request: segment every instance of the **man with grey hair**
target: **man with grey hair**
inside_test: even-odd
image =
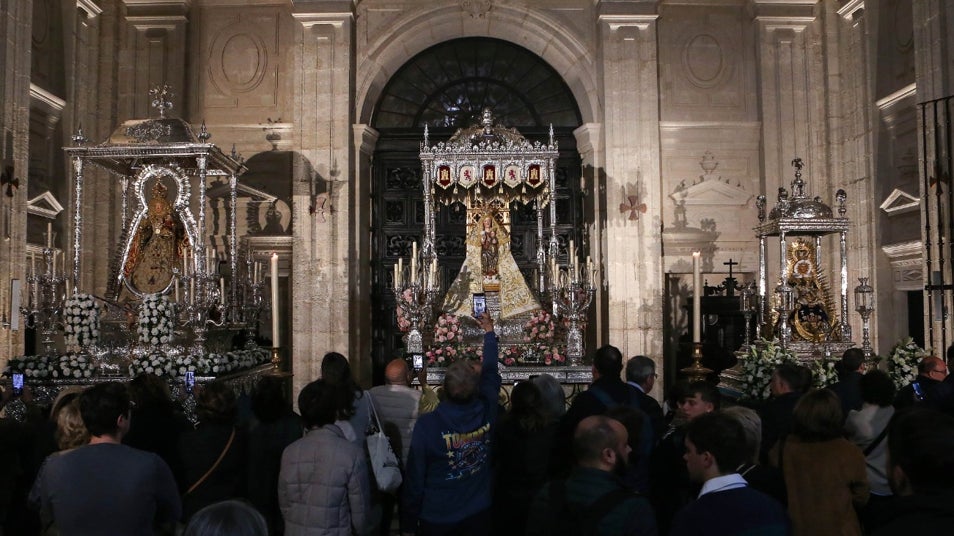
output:
[[[741,406],[732,406],[722,410],[721,413],[731,417],[740,423],[745,433],[745,462],[735,469],[749,484],[753,488],[772,497],[783,505],[787,505],[787,492],[782,473],[778,468],[767,465],[759,465],[759,458],[762,429],[761,420],[757,412],[752,409]]]
[[[633,387],[638,395],[639,408],[649,417],[654,435],[653,446],[657,443],[661,437],[664,429],[664,419],[662,409],[659,403],[649,394],[653,387],[657,376],[655,369],[655,362],[647,356],[637,355],[628,360],[626,367],[626,374],[627,384]]]
[[[497,369],[498,345],[492,318],[485,312],[478,321],[485,332],[483,344],[482,366],[479,372],[466,361],[456,361],[446,370],[443,390],[445,397],[435,411],[420,416],[414,428],[407,460],[401,508],[401,533],[475,535],[490,534],[492,529],[492,469],[490,464],[491,436],[496,422],[501,378]]]

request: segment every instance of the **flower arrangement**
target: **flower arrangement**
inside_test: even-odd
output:
[[[161,344],[167,344],[172,340],[175,314],[175,305],[170,302],[167,296],[152,294],[144,298],[139,311],[137,332],[141,343],[157,346]]]
[[[555,327],[551,313],[541,309],[533,313],[533,314],[525,326],[525,341],[546,344],[552,341],[554,337]]]
[[[744,398],[755,400],[766,400],[770,395],[770,382],[773,372],[780,365],[787,362],[800,364],[793,353],[778,346],[774,342],[761,339],[750,345],[747,351],[739,358],[741,369],[741,391]]]
[[[197,357],[192,355],[166,356],[156,352],[144,355],[133,361],[129,366],[129,375],[134,376],[144,373],[156,374],[158,376],[181,377],[188,371],[192,371],[201,376],[214,376],[243,370],[266,363],[270,358],[268,351],[263,349],[233,351],[225,353],[212,353]]]
[[[65,302],[63,310],[65,342],[67,346],[74,347],[90,344],[95,344],[98,340],[100,332],[99,312],[96,303],[91,295],[83,293],[77,293]]]
[[[887,357],[888,373],[897,388],[899,389],[914,381],[917,375],[917,368],[920,360],[927,356],[928,352],[917,345],[910,336],[898,342],[892,349]]]
[[[454,345],[445,346],[430,348],[425,351],[425,357],[428,366],[437,366],[439,367],[446,366],[459,359],[467,359],[468,357],[463,351],[459,351]]]
[[[400,332],[405,333],[409,331],[411,327],[411,322],[406,316],[404,304],[409,303],[413,300],[413,291],[411,288],[407,288],[402,292],[400,301],[397,303],[396,312],[397,325]]]
[[[434,331],[434,340],[441,343],[448,342],[455,342],[460,340],[460,322],[456,315],[448,313],[443,313],[438,317]]]
[[[812,372],[812,387],[816,389],[820,389],[828,387],[839,381],[838,372],[836,366],[837,360],[829,358],[824,358],[812,361],[810,368]]]
[[[49,356],[45,355],[33,356],[24,356],[9,360],[2,375],[9,376],[13,373],[23,373],[25,378],[36,380],[77,379],[90,378],[94,375],[95,365],[85,356],[74,353],[69,353],[59,356]]]

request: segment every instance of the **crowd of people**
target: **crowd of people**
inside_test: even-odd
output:
[[[403,358],[387,363],[384,384],[364,391],[354,380],[346,357],[335,352],[324,355],[320,377],[299,391],[295,414],[282,377],[265,376],[247,397],[216,381],[195,389],[196,425],[189,421],[164,380],[146,373],[125,384],[110,382],[61,391],[48,416],[32,415],[23,423],[0,418],[0,534],[348,535],[352,534],[485,535],[842,535],[945,534],[954,524],[954,382],[943,359],[928,357],[921,362],[917,381],[897,391],[884,371],[865,371],[864,354],[853,348],[841,356],[841,380],[829,389],[812,389],[809,369],[788,363],[774,370],[770,400],[756,408],[728,404],[714,385],[703,381],[676,383],[663,405],[651,396],[656,377],[654,360],[641,355],[626,360],[614,346],[601,347],[593,354],[592,384],[567,401],[562,385],[546,373],[512,386],[508,408],[502,404],[497,339],[490,316],[478,319],[485,333],[481,363],[457,362],[448,367],[440,390],[412,387],[412,371]],[[364,439],[378,421],[395,453],[404,481],[395,492],[378,489]]]

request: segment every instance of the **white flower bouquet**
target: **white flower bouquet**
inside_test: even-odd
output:
[[[2,375],[9,376],[13,373],[22,373],[26,379],[37,381],[90,378],[94,376],[95,366],[88,357],[74,353],[68,353],[60,356],[49,356],[45,355],[33,356],[23,356],[9,361]]]
[[[261,349],[254,349],[220,353],[212,353],[201,356],[188,355],[166,356],[158,352],[153,352],[138,358],[129,365],[129,375],[134,376],[144,373],[154,374],[161,377],[179,378],[184,376],[189,370],[200,376],[216,376],[250,368],[266,363],[270,358],[269,351]]]
[[[778,346],[774,342],[761,339],[754,342],[744,354],[739,357],[741,372],[741,390],[744,398],[757,401],[769,398],[770,394],[770,380],[775,369],[780,365],[788,362],[800,365],[795,354]]]
[[[83,293],[77,293],[65,302],[63,310],[65,344],[69,347],[83,346],[96,343],[99,339],[100,331],[99,311],[95,301],[91,295]]]
[[[147,295],[143,300],[139,311],[137,332],[141,343],[157,346],[171,342],[173,334],[175,316],[175,305],[169,301],[168,297],[164,295]]]
[[[836,366],[837,360],[829,358],[822,358],[812,362],[810,366],[812,373],[812,387],[816,389],[820,389],[828,387],[838,382],[839,378]]]
[[[928,352],[917,345],[910,336],[898,342],[892,349],[887,358],[887,372],[898,389],[903,387],[914,381],[917,375],[917,368],[921,359],[928,356]]]

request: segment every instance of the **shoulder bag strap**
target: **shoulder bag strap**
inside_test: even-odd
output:
[[[372,414],[377,431],[383,433],[383,429],[380,422],[375,406],[374,401],[369,391],[364,391],[365,394],[368,398],[368,403],[370,407],[371,414]],[[367,435],[367,430],[365,430],[365,435]]]
[[[234,425],[228,440],[224,448],[218,458],[205,474],[188,489],[184,495],[188,495],[201,485],[211,474],[218,466],[224,458],[231,446],[235,437],[236,431]]]
[[[884,440],[887,435],[888,431],[888,426],[887,423],[881,432],[863,451],[864,456],[866,457],[871,454],[878,445]]]

